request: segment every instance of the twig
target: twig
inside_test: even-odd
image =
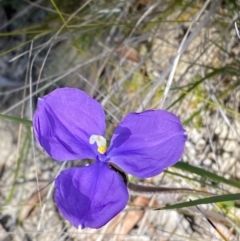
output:
[[[128,188],[130,192],[130,193],[135,194],[157,194],[170,193],[168,194],[185,193],[196,194],[203,195],[212,196],[216,194],[197,190],[186,188],[179,188],[163,187],[145,186],[139,185],[129,182],[128,184]]]

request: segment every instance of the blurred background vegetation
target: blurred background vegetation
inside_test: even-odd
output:
[[[124,0],[120,1],[106,0],[33,0],[0,0],[0,138],[0,240],[162,240],[240,240],[240,234],[240,122],[240,71],[239,67],[240,51],[240,41],[234,27],[235,22],[240,27],[240,2],[232,0],[195,0]],[[103,106],[107,115],[107,139],[111,137],[112,130],[127,112],[159,108],[166,109],[178,115],[184,124],[189,138],[186,147],[185,153],[180,163],[154,178],[143,180],[130,177],[130,181],[145,185],[182,187],[211,192],[220,197],[207,199],[202,195],[168,194],[145,196],[132,195],[127,208],[106,226],[99,230],[84,230],[80,232],[71,227],[57,212],[52,196],[53,192],[53,181],[59,171],[71,165],[85,165],[89,161],[68,163],[64,166],[50,159],[35,142],[30,121],[36,107],[36,100],[57,87],[72,86],[82,89],[99,101]],[[153,210],[157,208],[176,204],[180,206],[169,206],[169,210]],[[215,223],[215,228],[209,224],[208,219]],[[187,201],[198,200],[193,205]]]

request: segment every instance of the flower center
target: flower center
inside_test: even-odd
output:
[[[89,143],[92,144],[96,143],[98,147],[98,149],[97,149],[100,154],[104,154],[106,151],[107,147],[106,143],[107,144],[106,140],[103,136],[97,135],[91,135],[89,139]]]

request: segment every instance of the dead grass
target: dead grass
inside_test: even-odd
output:
[[[108,128],[107,133],[109,139],[115,126],[127,112],[153,108],[168,109],[178,115],[185,124],[189,138],[183,160],[195,166],[206,169],[220,176],[239,182],[240,178],[239,120],[240,104],[239,53],[240,40],[235,33],[234,22],[238,21],[239,7],[235,1],[141,1],[79,1],[78,6],[72,1],[68,8],[59,1],[49,1],[39,0],[34,2],[24,1],[16,8],[15,1],[11,6],[4,1],[0,7],[0,16],[2,20],[2,29],[0,41],[0,88],[1,113],[28,119],[32,118],[37,96],[41,96],[60,86],[72,86],[82,89],[101,102],[106,111]],[[0,132],[2,139],[0,143],[0,240],[118,240],[224,240],[208,222],[205,216],[194,207],[175,210],[156,211],[152,208],[197,198],[196,196],[179,194],[164,194],[144,197],[133,195],[126,209],[102,229],[96,230],[85,229],[81,231],[76,230],[60,217],[52,200],[53,186],[52,182],[61,169],[66,168],[69,164],[62,166],[48,157],[35,142],[30,129],[22,125],[0,119]],[[192,188],[220,194],[235,193],[240,192],[235,188],[184,172],[170,167],[167,172],[147,180],[130,179],[134,182],[149,185]],[[199,206],[203,212],[229,240],[239,240],[240,236],[239,204],[230,201],[226,203],[208,204]]]

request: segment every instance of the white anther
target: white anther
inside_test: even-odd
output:
[[[92,135],[89,140],[90,144],[92,144],[96,143],[98,147],[102,146],[106,146],[106,142],[107,143],[105,138],[103,136],[97,135]]]

